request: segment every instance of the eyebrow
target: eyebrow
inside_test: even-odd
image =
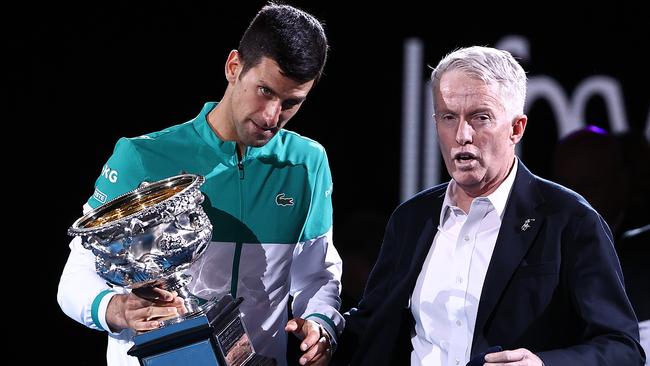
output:
[[[484,105],[480,105],[467,110],[466,110],[465,114],[472,115],[470,114],[483,113],[488,113],[493,114],[494,108],[493,106]],[[459,113],[449,108],[439,108],[438,112],[436,114],[448,113],[451,114],[459,114]]]
[[[298,97],[285,99],[283,102],[290,102],[294,104],[299,104],[305,101],[308,98],[305,96],[303,97]],[[259,79],[258,84],[260,84],[271,91],[273,95],[278,95],[278,93],[266,83],[263,79]]]
[[[285,100],[285,102],[290,102],[294,104],[294,105],[299,104],[303,102],[308,98],[304,97],[301,97],[299,98],[290,98]]]
[[[468,114],[471,115],[479,113],[481,113],[493,115],[494,113],[492,108],[481,106],[482,107],[475,108],[471,110],[468,111]]]

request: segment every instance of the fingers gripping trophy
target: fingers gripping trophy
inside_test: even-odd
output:
[[[211,240],[213,227],[201,204],[205,198],[199,189],[204,182],[204,177],[191,174],[182,174],[141,186],[102,205],[76,220],[68,231],[70,235],[81,237],[83,246],[94,253],[97,273],[110,284],[127,288],[142,298],[155,300],[156,288],[177,292],[183,299],[187,313],[170,319],[158,320],[162,328],[134,336],[134,346],[127,354],[139,357],[141,365],[176,365],[191,359],[194,364],[238,366],[252,363],[270,365],[275,361],[256,354],[244,327],[238,308],[242,298],[234,299],[229,295],[208,300],[201,299],[189,292],[186,287],[192,278],[183,272],[204,253]]]

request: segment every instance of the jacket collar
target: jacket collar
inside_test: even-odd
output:
[[[238,162],[236,150],[236,143],[233,141],[224,141],[213,131],[207,119],[208,115],[218,104],[217,102],[206,102],[198,115],[191,122],[195,131],[210,148],[233,165]],[[255,157],[273,155],[271,152],[276,144],[280,144],[278,136],[284,133],[284,130],[280,130],[266,145],[259,147],[247,147],[244,154],[242,161]]]

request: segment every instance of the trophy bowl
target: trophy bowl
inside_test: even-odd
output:
[[[204,182],[204,177],[191,174],[182,174],[151,183],[143,183],[139,188],[121,195],[89,212],[74,222],[68,231],[68,235],[81,237],[82,245],[94,253],[97,273],[109,283],[130,289],[140,297],[154,299],[152,288],[156,287],[176,292],[183,298],[188,312],[182,316],[162,321],[162,326],[175,323],[205,313],[215,300],[207,302],[189,293],[185,287],[192,278],[182,273],[206,251],[212,235],[212,225],[201,204],[205,198],[199,188]]]

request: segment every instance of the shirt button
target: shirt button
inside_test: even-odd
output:
[[[459,359],[455,359],[455,364],[458,365],[460,364],[460,360]]]
[[[463,323],[459,320],[457,320],[456,323],[456,325],[460,327],[462,324]]]
[[[469,235],[465,235],[464,238],[465,241],[469,241],[470,239]]]

